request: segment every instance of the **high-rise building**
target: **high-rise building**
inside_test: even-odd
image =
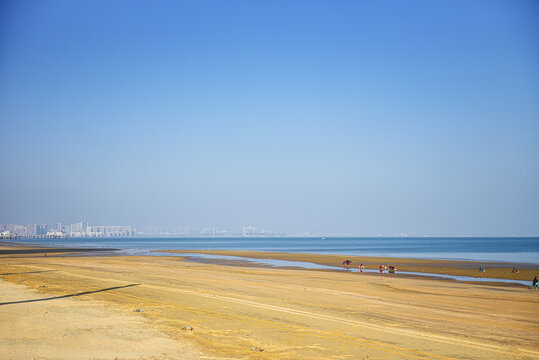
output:
[[[255,236],[256,234],[256,227],[251,225],[249,226],[247,226],[243,227],[242,231],[242,235],[245,236]]]
[[[29,236],[34,236],[38,235],[38,224],[28,224],[26,227],[26,235]]]
[[[44,224],[27,224],[26,226],[22,225],[12,224],[0,224],[0,232],[8,232],[15,235],[20,236],[27,236],[31,237],[39,235],[43,235],[46,234],[47,226]]]
[[[80,222],[73,224],[70,225],[70,232],[73,236],[73,234],[82,235],[86,230],[87,224],[81,221],[82,222]]]
[[[38,224],[37,227],[36,235],[45,235],[47,232],[47,225],[45,224]]]
[[[135,229],[128,225],[124,226],[122,225],[118,226],[114,226],[88,225],[85,232],[85,235],[90,236],[135,236]]]
[[[6,224],[5,226],[5,230],[17,235],[22,236],[27,236],[27,226],[12,224]]]

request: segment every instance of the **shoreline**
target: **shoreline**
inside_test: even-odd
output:
[[[526,263],[491,262],[410,258],[403,257],[353,256],[329,254],[299,253],[255,251],[221,250],[160,250],[140,249],[156,255],[161,254],[201,254],[238,257],[245,258],[244,262],[238,261],[234,262],[214,260],[204,262],[226,265],[236,265],[249,267],[260,266],[248,261],[258,259],[281,260],[297,262],[311,263],[323,266],[334,267],[336,269],[319,269],[329,271],[339,271],[343,266],[342,261],[348,259],[353,262],[346,268],[358,269],[359,264],[363,264],[367,272],[361,273],[367,275],[376,275],[368,271],[378,271],[380,265],[393,266],[397,269],[396,274],[383,274],[387,275],[435,277],[432,275],[444,275],[470,277],[477,279],[485,279],[484,283],[486,279],[530,281],[539,274],[539,265]],[[52,246],[43,244],[10,243],[0,242],[0,259],[4,257],[30,257],[46,253],[52,256],[83,256],[87,257],[100,256],[141,256],[140,252],[133,255],[121,253],[127,249],[109,248]],[[411,275],[401,274],[403,272],[418,273]],[[512,268],[517,268],[519,272],[513,273]],[[480,267],[485,268],[485,272],[478,271]],[[440,276],[440,280],[447,280]],[[288,266],[278,266],[284,268]]]
[[[224,238],[216,237],[159,237],[152,236],[148,237],[89,237],[53,240],[35,239],[27,238],[19,240],[20,244],[59,247],[90,247],[94,248],[111,247],[128,250],[134,249],[146,250],[152,249],[159,250],[193,250],[236,251],[240,250],[270,252],[299,253],[310,253],[328,255],[357,256],[440,260],[448,261],[489,262],[539,266],[539,237],[514,237],[518,239],[524,239],[522,243],[517,243],[518,252],[511,251],[516,247],[507,247],[508,241],[489,243],[494,239],[510,239],[505,237],[469,237],[476,240],[478,244],[468,246],[459,241],[460,237],[446,237],[376,238],[368,237],[362,238],[350,237],[351,242],[344,241],[335,246],[327,246],[319,243],[321,239],[316,237],[304,239],[311,239],[314,243],[299,240],[293,247],[282,246],[282,241],[287,238],[239,237]],[[396,246],[397,251],[383,243],[387,239]],[[450,243],[448,248],[441,239],[455,240],[456,244]],[[489,252],[484,249],[498,249],[494,252]],[[413,245],[415,250],[407,249],[409,245]],[[334,239],[348,239],[340,236]],[[423,240],[427,241],[424,245]]]

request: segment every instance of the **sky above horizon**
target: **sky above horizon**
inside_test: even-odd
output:
[[[534,235],[539,235],[539,6],[537,1],[134,1],[3,1],[0,7],[0,223],[72,223],[82,220],[95,224],[176,225],[240,230],[245,224],[292,234],[309,233],[349,235]]]

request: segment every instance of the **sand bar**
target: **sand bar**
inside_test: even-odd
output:
[[[533,277],[539,274],[539,265],[532,264],[489,262],[421,259],[356,256],[352,256],[317,254],[266,252],[209,250],[159,250],[159,252],[172,253],[195,253],[234,256],[256,259],[272,259],[309,262],[322,265],[340,267],[346,258],[352,261],[351,267],[357,268],[362,263],[366,269],[378,270],[380,265],[395,266],[398,270],[403,271],[476,277],[483,278],[509,279],[531,281]],[[479,267],[485,268],[485,272],[478,271]],[[512,271],[516,266],[518,273]]]

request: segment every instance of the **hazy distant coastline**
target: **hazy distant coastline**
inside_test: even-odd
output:
[[[191,249],[212,250],[241,250],[298,253],[334,254],[436,259],[492,261],[523,263],[537,263],[539,258],[539,237],[300,237],[285,236],[279,237],[220,237],[202,236],[194,237],[184,236],[180,237],[170,236],[137,236],[130,237],[55,238],[51,239],[25,238],[16,239],[17,242],[29,244],[45,244],[56,246],[99,248],[115,248],[129,250],[187,250]]]

